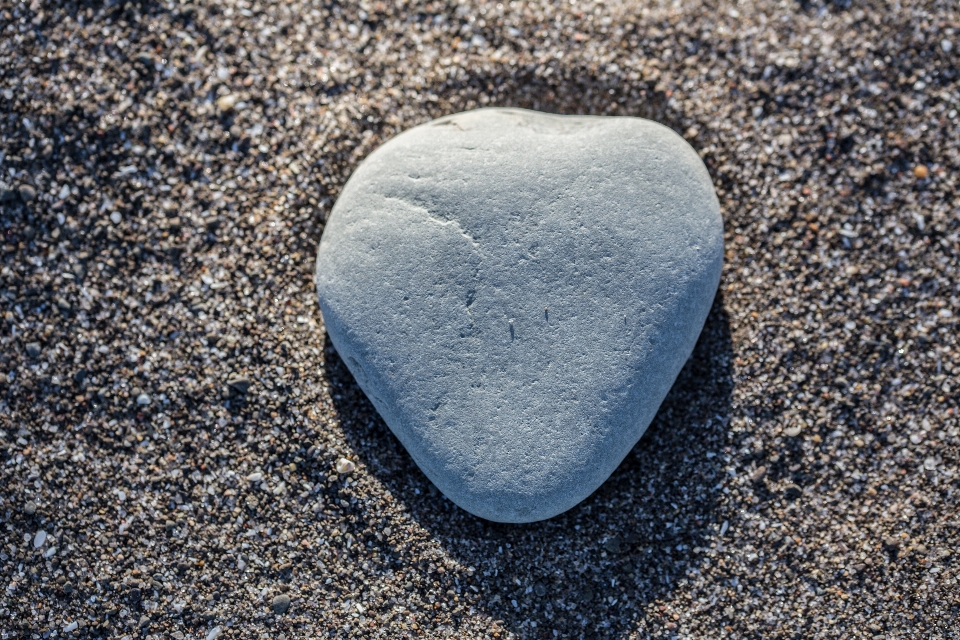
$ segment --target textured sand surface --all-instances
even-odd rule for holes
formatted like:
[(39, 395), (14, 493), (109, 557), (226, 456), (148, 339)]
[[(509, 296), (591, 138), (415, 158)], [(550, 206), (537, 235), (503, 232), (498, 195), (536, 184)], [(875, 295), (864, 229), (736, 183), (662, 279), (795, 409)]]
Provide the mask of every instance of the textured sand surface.
[[(375, 637), (544, 638), (720, 638), (954, 637), (957, 627), (958, 344), (958, 28), (955, 3), (507, 3), (111, 2), (60, 3), (33, 1), (0, 6), (0, 231), (0, 373), (0, 633), (2, 637), (259, 638)], [(720, 290), (698, 346), (649, 431), (601, 489), (577, 508), (544, 523), (512, 527), (477, 520), (438, 495), (382, 423), (324, 337), (311, 276), (315, 251), (332, 203), (358, 162), (387, 138), (431, 118), (484, 105), (516, 106), (563, 113), (641, 115), (669, 124), (699, 151), (712, 175), (726, 223), (726, 257)]]

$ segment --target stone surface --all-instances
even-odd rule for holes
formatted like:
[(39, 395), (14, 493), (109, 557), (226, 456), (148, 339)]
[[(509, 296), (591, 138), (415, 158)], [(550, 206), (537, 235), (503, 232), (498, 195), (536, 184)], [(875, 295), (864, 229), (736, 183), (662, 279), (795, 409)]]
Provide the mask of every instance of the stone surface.
[(441, 118), (401, 134), (370, 155), (349, 179), (330, 217), (319, 248), (316, 279), (325, 324), (333, 344), (375, 407), (427, 476), (454, 502), (478, 516), (505, 523), (545, 519), (574, 506), (602, 484), (642, 435), (693, 348), (713, 300), (722, 266), (722, 221), (710, 178), (697, 153), (670, 129), (643, 119), (557, 116), (512, 109), (484, 109)]

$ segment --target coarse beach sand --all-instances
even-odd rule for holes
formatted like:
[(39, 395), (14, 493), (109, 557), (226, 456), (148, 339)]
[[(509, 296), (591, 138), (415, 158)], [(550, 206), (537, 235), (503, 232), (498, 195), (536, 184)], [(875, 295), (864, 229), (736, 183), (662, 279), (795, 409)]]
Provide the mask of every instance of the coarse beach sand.
[[(960, 18), (956, 2), (511, 2), (111, 1), (52, 2), (7, 0), (0, 8), (0, 633), (5, 638), (730, 638), (949, 638), (960, 628), (958, 480), (958, 148)], [(487, 105), (517, 106), (558, 113), (644, 116), (666, 123), (697, 148), (712, 175), (726, 223), (726, 259), (722, 283), (699, 345), (647, 434), (597, 494), (565, 514), (533, 525), (496, 525), (465, 514), (435, 490), (380, 420), (325, 337), (312, 280), (315, 251), (332, 204), (356, 165), (385, 139), (433, 117)]]

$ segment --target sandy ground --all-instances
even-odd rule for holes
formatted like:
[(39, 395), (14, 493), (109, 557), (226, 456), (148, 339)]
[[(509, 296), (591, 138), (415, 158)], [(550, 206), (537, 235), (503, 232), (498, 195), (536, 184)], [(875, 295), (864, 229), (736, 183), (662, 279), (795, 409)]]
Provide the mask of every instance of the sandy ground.
[[(956, 3), (809, 2), (495, 3), (240, 1), (11, 2), (0, 7), (0, 314), (0, 637), (223, 638), (919, 638), (956, 637), (958, 607), (958, 278), (958, 16)], [(514, 105), (554, 112), (653, 116), (683, 134), (701, 153), (714, 178), (726, 222), (727, 259), (721, 287), (701, 342), (647, 435), (605, 485), (584, 504), (548, 522), (522, 526), (493, 525), (468, 515), (437, 494), (376, 415), (326, 340), (311, 281), (316, 246), (333, 200), (357, 163), (386, 138), (430, 118), (483, 105)], [(354, 472), (337, 474), (340, 457), (355, 462)]]

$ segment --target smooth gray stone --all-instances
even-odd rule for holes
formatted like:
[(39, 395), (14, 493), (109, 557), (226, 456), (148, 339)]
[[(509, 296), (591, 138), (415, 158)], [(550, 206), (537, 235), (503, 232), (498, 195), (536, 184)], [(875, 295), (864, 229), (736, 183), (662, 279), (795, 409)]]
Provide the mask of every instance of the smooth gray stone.
[(441, 118), (400, 134), (372, 153), (351, 176), (332, 212), (319, 246), (316, 279), (324, 322), (334, 346), (377, 410), (430, 480), (449, 498), (474, 515), (500, 522), (531, 522), (568, 510), (592, 493), (614, 470), (643, 434), (696, 343), (718, 287), (723, 255), (722, 220), (711, 180), (698, 155), (681, 137), (662, 125), (638, 118), (559, 116), (514, 109), (484, 109)]

